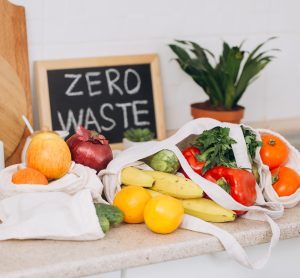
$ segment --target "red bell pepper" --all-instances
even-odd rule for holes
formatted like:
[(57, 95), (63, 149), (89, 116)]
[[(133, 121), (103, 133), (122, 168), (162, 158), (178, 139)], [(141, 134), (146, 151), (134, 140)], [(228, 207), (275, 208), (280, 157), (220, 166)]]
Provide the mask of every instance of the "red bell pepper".
[[(254, 175), (246, 170), (237, 168), (229, 168), (222, 166), (217, 166), (207, 171), (203, 177), (213, 182), (218, 184), (228, 192), (235, 200), (243, 205), (247, 206), (251, 206), (255, 203), (256, 199), (256, 180)], [(236, 211), (237, 215), (241, 215), (245, 213), (245, 211)], [(227, 185), (227, 190), (223, 187)]]
[[(195, 147), (188, 147), (182, 151), (183, 156), (184, 156), (193, 170), (200, 175), (202, 175), (202, 169), (205, 163), (206, 162), (201, 162), (197, 159), (196, 155), (201, 153), (199, 149)], [(189, 178), (183, 169), (182, 168), (182, 173), (188, 178)]]

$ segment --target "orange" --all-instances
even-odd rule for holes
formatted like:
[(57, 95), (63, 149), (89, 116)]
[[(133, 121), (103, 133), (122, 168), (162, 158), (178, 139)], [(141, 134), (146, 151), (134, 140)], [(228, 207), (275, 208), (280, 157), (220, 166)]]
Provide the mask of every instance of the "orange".
[(150, 230), (156, 233), (165, 234), (171, 233), (176, 230), (179, 226), (182, 220), (184, 213), (184, 209), (182, 203), (178, 200), (172, 197), (165, 195), (157, 196), (151, 199), (148, 203), (145, 208), (144, 215), (145, 223)]
[(116, 195), (113, 204), (121, 210), (124, 214), (124, 221), (127, 223), (144, 223), (144, 209), (147, 203), (151, 198), (150, 194), (147, 190), (142, 187), (138, 186), (126, 186), (121, 189)]
[(13, 174), (12, 178), (12, 182), (15, 184), (35, 184), (46, 185), (48, 184), (48, 180), (47, 179), (43, 174), (36, 170), (31, 168), (26, 168), (19, 170)]

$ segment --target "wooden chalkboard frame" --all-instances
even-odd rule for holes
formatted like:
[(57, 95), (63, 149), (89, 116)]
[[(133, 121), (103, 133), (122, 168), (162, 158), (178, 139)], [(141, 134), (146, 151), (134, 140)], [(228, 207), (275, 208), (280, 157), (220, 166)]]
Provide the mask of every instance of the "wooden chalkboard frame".
[[(161, 89), (161, 85), (159, 63), (159, 57), (155, 54), (147, 54), (143, 55), (116, 56), (98, 57), (54, 60), (36, 61), (34, 64), (36, 89), (37, 93), (37, 100), (38, 106), (40, 127), (47, 127), (52, 129), (52, 121), (51, 116), (49, 92), (47, 71), (50, 70), (68, 69), (77, 68), (85, 68), (103, 66), (115, 66), (149, 64), (150, 66), (154, 103), (155, 118), (157, 139), (161, 140), (166, 138), (166, 133), (164, 111), (163, 101)], [(113, 149), (123, 149), (123, 144), (121, 143), (111, 144)]]

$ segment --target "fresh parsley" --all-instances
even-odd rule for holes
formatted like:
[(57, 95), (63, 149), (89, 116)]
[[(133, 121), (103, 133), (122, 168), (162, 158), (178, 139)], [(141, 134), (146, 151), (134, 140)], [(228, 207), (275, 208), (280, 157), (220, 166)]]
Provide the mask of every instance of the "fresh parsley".
[(215, 127), (209, 130), (205, 130), (201, 135), (199, 135), (196, 139), (194, 146), (200, 149), (201, 154), (197, 155), (197, 159), (200, 161), (205, 162), (205, 164), (202, 170), (202, 174), (204, 174), (210, 169), (216, 166), (225, 166), (231, 168), (235, 168), (237, 167), (231, 145), (237, 143), (234, 139), (229, 136), (230, 129), (223, 127)]

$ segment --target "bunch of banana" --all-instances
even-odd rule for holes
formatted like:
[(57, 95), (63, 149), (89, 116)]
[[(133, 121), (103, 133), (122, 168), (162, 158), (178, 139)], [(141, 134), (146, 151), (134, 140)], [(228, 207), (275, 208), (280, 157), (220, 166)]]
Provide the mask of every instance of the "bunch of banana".
[(157, 171), (146, 171), (131, 167), (127, 167), (122, 170), (121, 179), (123, 185), (136, 185), (146, 187), (149, 192), (153, 197), (159, 195), (165, 194), (177, 198), (181, 200), (186, 214), (194, 216), (210, 222), (228, 222), (236, 219), (236, 214), (233, 210), (226, 209), (209, 199), (203, 198), (203, 191), (199, 185), (188, 179), (180, 176)]

